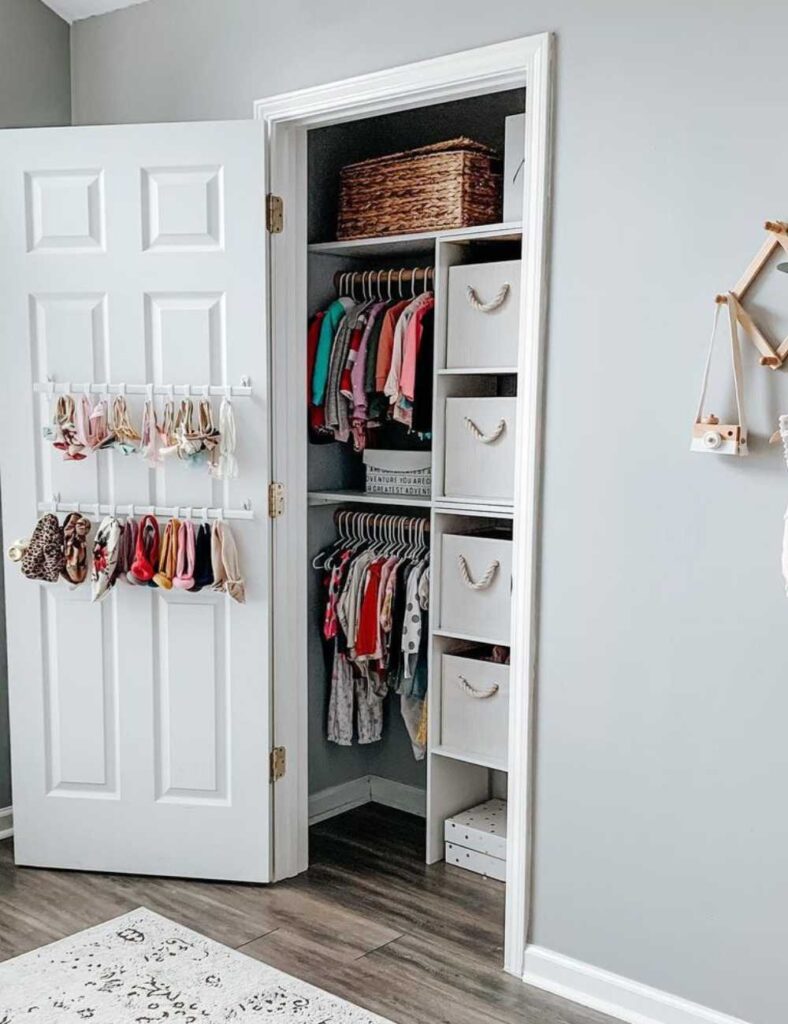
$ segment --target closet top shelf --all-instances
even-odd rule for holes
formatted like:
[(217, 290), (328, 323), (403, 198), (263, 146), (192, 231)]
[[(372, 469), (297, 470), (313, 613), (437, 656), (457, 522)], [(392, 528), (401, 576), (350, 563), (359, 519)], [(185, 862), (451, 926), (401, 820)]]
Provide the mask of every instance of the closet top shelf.
[(464, 243), (489, 240), (508, 241), (520, 240), (523, 225), (519, 222), (486, 225), (443, 231), (416, 233), (340, 241), (313, 243), (307, 247), (311, 254), (363, 258), (384, 255), (393, 256), (403, 254), (418, 256), (432, 254), (437, 241)]

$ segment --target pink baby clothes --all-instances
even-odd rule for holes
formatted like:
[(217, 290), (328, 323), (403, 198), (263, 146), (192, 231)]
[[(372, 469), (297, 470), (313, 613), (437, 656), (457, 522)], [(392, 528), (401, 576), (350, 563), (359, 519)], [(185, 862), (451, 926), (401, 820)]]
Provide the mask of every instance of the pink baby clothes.
[(400, 393), (412, 403), (414, 398), (416, 369), (418, 355), (423, 333), (423, 320), (425, 316), (434, 306), (434, 298), (429, 294), (424, 296), (424, 300), (417, 308), (406, 326), (403, 341), (403, 357), (400, 378)]

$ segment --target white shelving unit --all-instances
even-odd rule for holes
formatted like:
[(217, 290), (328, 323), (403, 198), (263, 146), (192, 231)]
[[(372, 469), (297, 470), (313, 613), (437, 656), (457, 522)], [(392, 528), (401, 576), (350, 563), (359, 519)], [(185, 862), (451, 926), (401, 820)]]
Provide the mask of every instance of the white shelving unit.
[(471, 236), (447, 232), (436, 241), (435, 308), (435, 346), (433, 430), (433, 505), (431, 517), (431, 627), (428, 718), (427, 859), (429, 864), (444, 858), (444, 821), (451, 815), (489, 798), (493, 793), (493, 772), (506, 772), (509, 750), (502, 750), (497, 758), (486, 758), (441, 745), (441, 681), (438, 669), (442, 655), (476, 645), (493, 646), (489, 637), (440, 629), (440, 565), (442, 538), (445, 533), (464, 533), (497, 525), (511, 529), (515, 511), (512, 503), (494, 503), (470, 496), (459, 499), (443, 495), (443, 471), (445, 455), (445, 404), (448, 397), (483, 397), (497, 394), (501, 380), (517, 381), (517, 366), (459, 368), (447, 367), (448, 305), (449, 268), (462, 263), (481, 262), (479, 246), (469, 250), (472, 240), (489, 243), (492, 256), (501, 248), (500, 243), (523, 243), (520, 225), (502, 225)]
[[(497, 395), (503, 381), (516, 388), (518, 369), (515, 365), (457, 369), (446, 366), (448, 279), (450, 266), (496, 259), (504, 249), (510, 258), (514, 248), (523, 245), (520, 223), (486, 225), (462, 230), (310, 244), (309, 257), (318, 257), (310, 272), (326, 281), (338, 270), (402, 265), (435, 267), (435, 319), (432, 469), (433, 490), (431, 498), (369, 494), (361, 490), (338, 488), (309, 490), (307, 500), (309, 508), (343, 505), (402, 507), (431, 513), (431, 624), (440, 622), (439, 553), (444, 532), (463, 533), (496, 525), (511, 530), (515, 510), (511, 503), (492, 502), (470, 495), (461, 499), (443, 495), (444, 414), (447, 397), (481, 397)], [(493, 773), (507, 771), (508, 750), (502, 750), (499, 757), (485, 758), (440, 745), (440, 680), (436, 668), (442, 655), (476, 645), (494, 645), (490, 638), (444, 630), (431, 625), (429, 662), (428, 744), (427, 763), (427, 863), (444, 859), (444, 822), (447, 816), (487, 799), (493, 792)]]

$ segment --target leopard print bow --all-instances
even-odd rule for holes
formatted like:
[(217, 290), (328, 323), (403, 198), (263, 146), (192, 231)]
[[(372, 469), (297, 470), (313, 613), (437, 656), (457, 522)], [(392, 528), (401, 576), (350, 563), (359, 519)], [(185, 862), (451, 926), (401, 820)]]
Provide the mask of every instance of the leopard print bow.
[(27, 549), (22, 559), (21, 569), (26, 578), (48, 582), (57, 582), (64, 566), (64, 540), (62, 528), (56, 516), (50, 513), (40, 518), (35, 527)]

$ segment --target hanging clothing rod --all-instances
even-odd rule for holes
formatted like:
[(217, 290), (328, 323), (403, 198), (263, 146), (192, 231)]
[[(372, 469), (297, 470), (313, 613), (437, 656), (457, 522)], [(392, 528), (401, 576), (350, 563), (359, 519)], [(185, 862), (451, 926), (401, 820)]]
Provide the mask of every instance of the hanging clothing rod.
[[(105, 394), (148, 395), (150, 385), (146, 384), (75, 383), (69, 382), (39, 381), (33, 384), (33, 392), (49, 394)], [(153, 394), (159, 396), (188, 396), (201, 397), (205, 396), (248, 397), (252, 396), (252, 386), (246, 382), (239, 385), (206, 385), (183, 384), (170, 385), (156, 384), (152, 385)]]
[(413, 529), (417, 528), (421, 531), (426, 533), (430, 532), (430, 522), (428, 516), (414, 516), (375, 512), (367, 512), (339, 509), (334, 512), (334, 524), (341, 530), (348, 527), (358, 526), (364, 530), (373, 532), (377, 530), (385, 531), (402, 527)]
[(434, 267), (427, 267), (343, 272), (339, 271), (334, 274), (334, 287), (341, 292), (354, 291), (357, 286), (368, 293), (388, 295), (395, 289), (400, 292), (404, 286), (412, 286), (422, 281), (426, 287), (434, 278)]
[(76, 512), (92, 519), (98, 519), (106, 515), (140, 516), (152, 515), (158, 518), (172, 518), (201, 520), (206, 518), (210, 520), (250, 520), (254, 518), (254, 510), (249, 506), (240, 509), (196, 506), (159, 506), (122, 503), (66, 502), (55, 500), (48, 502), (39, 502), (37, 508), (39, 513), (65, 513)]

